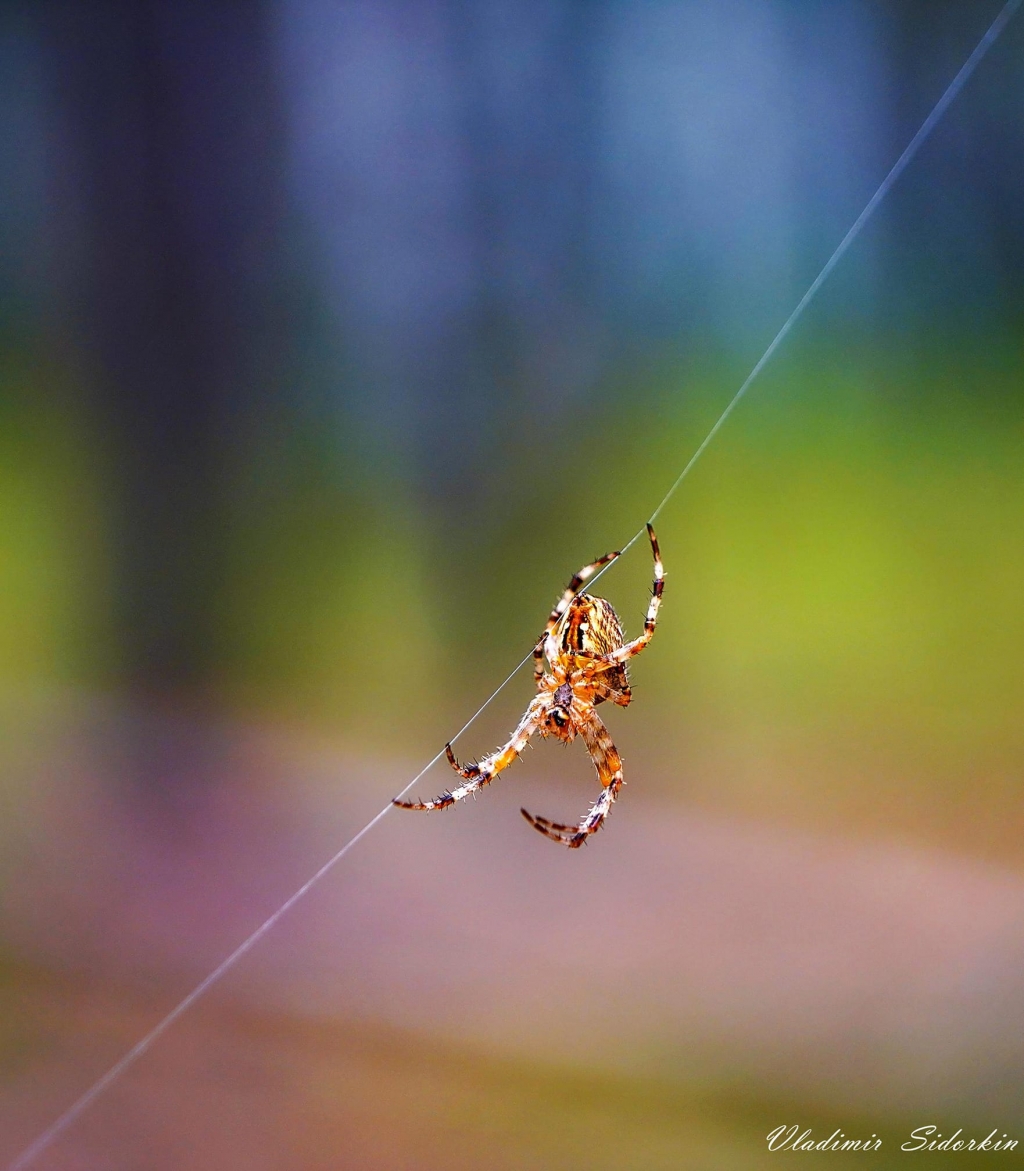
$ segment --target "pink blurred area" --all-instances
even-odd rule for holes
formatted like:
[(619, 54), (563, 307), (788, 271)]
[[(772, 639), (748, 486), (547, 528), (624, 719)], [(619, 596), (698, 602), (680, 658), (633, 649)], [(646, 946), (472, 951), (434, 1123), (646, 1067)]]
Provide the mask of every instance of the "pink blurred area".
[[(500, 777), (482, 797), (441, 816), (392, 810), (224, 979), (57, 1142), (47, 1167), (175, 1167), (211, 1141), (209, 1166), (398, 1166), (417, 1126), (385, 1121), (408, 1080), (450, 1102), (452, 1089), (436, 1071), (436, 1051), (521, 1063), (550, 1077), (569, 1069), (620, 1080), (660, 1078), (687, 1097), (736, 1087), (867, 1116), (1013, 1107), (1024, 984), (1021, 955), (1024, 879), (997, 865), (881, 838), (832, 837), (662, 805), (633, 774), (604, 832), (582, 852), (566, 852), (532, 832), (518, 815), (519, 804), (561, 816), (586, 803), (590, 789), (556, 780), (561, 755), (548, 746)], [(10, 768), (30, 798), (5, 826), (2, 930), (23, 966), (7, 993), (25, 1030), (0, 1091), (2, 1156), (12, 1157), (270, 914), (418, 771), (418, 761), (378, 758), (268, 730), (65, 702), (36, 713), (35, 734), (8, 748)], [(161, 805), (148, 794), (125, 800), (125, 762), (138, 734), (202, 776), (193, 800)], [(314, 1108), (320, 1083), (346, 1071), (359, 1082), (358, 1101)], [(446, 1165), (446, 1141), (436, 1140), (421, 1165)], [(503, 1123), (520, 1137), (531, 1127), (512, 1113)], [(463, 1131), (457, 1117), (441, 1128), (449, 1139)], [(483, 1159), (492, 1137), (466, 1145)], [(446, 783), (438, 770), (423, 780), (424, 789)], [(288, 1143), (310, 1161), (289, 1164)]]

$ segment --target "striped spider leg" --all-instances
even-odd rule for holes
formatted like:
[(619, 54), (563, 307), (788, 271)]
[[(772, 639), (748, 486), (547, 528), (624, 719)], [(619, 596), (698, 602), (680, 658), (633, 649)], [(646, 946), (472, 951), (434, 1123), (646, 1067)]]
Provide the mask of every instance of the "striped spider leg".
[(604, 723), (593, 709), (607, 699), (626, 707), (632, 699), (625, 667), (628, 661), (647, 647), (655, 631), (663, 591), (665, 575), (657, 539), (652, 526), (647, 523), (654, 564), (654, 581), (643, 633), (631, 642), (625, 643), (618, 618), (610, 604), (604, 599), (580, 596), (571, 603), (561, 640), (550, 637), (545, 651), (556, 673), (564, 662), (570, 663), (566, 682), (574, 694), (572, 717), (594, 763), (602, 789), (601, 795), (575, 827), (556, 823), (521, 810), (522, 815), (533, 827), (546, 836), (571, 848), (579, 848), (602, 826), (624, 783), (621, 758)]
[(585, 843), (590, 835), (600, 829), (624, 782), (621, 759), (606, 727), (591, 705), (580, 701), (577, 719), (580, 734), (583, 738), (596, 769), (602, 788), (601, 795), (578, 825), (565, 825), (531, 814), (525, 809), (521, 809), (522, 815), (533, 827), (546, 836), (571, 848), (577, 848)]
[(535, 731), (569, 742), (580, 734), (593, 761), (602, 787), (601, 795), (577, 826), (568, 826), (521, 811), (530, 824), (545, 836), (576, 849), (601, 827), (624, 782), (620, 756), (595, 706), (608, 700), (625, 707), (631, 699), (626, 663), (645, 648), (654, 632), (663, 589), (664, 574), (654, 530), (648, 525), (655, 569), (654, 586), (643, 634), (627, 644), (617, 615), (608, 600), (579, 593), (593, 573), (620, 555), (613, 552), (582, 568), (572, 579), (549, 617), (547, 627), (534, 649), (537, 693), (507, 744), (476, 764), (459, 764), (449, 744), (445, 751), (450, 764), (463, 782), (430, 802), (395, 800), (401, 808), (421, 810), (445, 809), (478, 790), (516, 760)]
[[(555, 657), (548, 651), (548, 641), (553, 637), (561, 619), (584, 585), (595, 572), (619, 557), (620, 553), (616, 551), (607, 554), (584, 567), (574, 574), (558, 602), (552, 610), (544, 632), (540, 637), (534, 649), (534, 669), (535, 681), (539, 684), (544, 673), (544, 654), (553, 662)], [(557, 641), (553, 645), (557, 649)]]
[(429, 801), (409, 801), (396, 799), (392, 802), (402, 808), (417, 810), (447, 809), (487, 784), (518, 757), (534, 732), (540, 727), (546, 715), (549, 704), (547, 693), (542, 693), (535, 697), (506, 745), (477, 764), (461, 764), (456, 760), (450, 744), (445, 745), (446, 756), (453, 769), (463, 778), (463, 783)]

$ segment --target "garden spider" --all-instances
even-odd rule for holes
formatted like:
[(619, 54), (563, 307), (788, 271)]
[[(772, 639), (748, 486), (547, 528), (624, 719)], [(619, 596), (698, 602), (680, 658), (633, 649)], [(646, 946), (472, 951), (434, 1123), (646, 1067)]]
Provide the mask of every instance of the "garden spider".
[[(615, 551), (582, 568), (572, 579), (550, 615), (547, 626), (533, 650), (537, 693), (507, 744), (477, 764), (459, 764), (450, 745), (446, 745), (447, 760), (464, 782), (429, 802), (394, 800), (399, 807), (417, 810), (446, 809), (486, 785), (517, 758), (535, 731), (570, 743), (578, 733), (583, 738), (604, 790), (576, 827), (557, 823), (521, 810), (525, 819), (542, 834), (573, 849), (582, 846), (602, 825), (623, 784), (622, 761), (604, 724), (594, 708), (607, 699), (625, 708), (632, 700), (627, 675), (627, 661), (645, 648), (653, 636), (663, 590), (664, 573), (654, 529), (647, 525), (654, 561), (653, 591), (642, 635), (626, 644), (618, 616), (609, 601), (578, 592), (591, 575), (621, 555)], [(545, 656), (551, 672), (544, 672)]]

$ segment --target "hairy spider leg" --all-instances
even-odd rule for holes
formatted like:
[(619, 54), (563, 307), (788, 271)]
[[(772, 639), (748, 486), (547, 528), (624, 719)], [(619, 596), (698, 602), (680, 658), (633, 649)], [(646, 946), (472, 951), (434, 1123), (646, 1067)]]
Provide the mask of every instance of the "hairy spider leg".
[(601, 794), (576, 827), (553, 822), (548, 819), (530, 814), (525, 808), (521, 809), (522, 815), (536, 830), (551, 839), (572, 848), (580, 848), (590, 836), (601, 828), (624, 783), (621, 758), (607, 728), (592, 707), (579, 723), (579, 729), (593, 761), (603, 788)]
[[(651, 599), (645, 620), (644, 631), (639, 637), (612, 651), (601, 655), (592, 656), (594, 664), (619, 664), (638, 654), (647, 646), (654, 634), (664, 586), (665, 573), (656, 536), (652, 526), (648, 522), (647, 529), (651, 544), (654, 561), (654, 576)], [(595, 670), (595, 666), (588, 669)]]
[(620, 556), (619, 551), (614, 551), (583, 567), (574, 575), (551, 613), (544, 632), (540, 637), (534, 649), (534, 668), (535, 680), (540, 681), (544, 675), (543, 662), (547, 642), (573, 599), (584, 585), (596, 571)]
[(422, 810), (446, 809), (480, 789), (516, 760), (539, 725), (550, 700), (546, 692), (535, 697), (506, 745), (477, 764), (460, 764), (456, 759), (450, 745), (446, 745), (446, 753), (449, 763), (464, 778), (464, 783), (430, 801), (423, 802), (394, 799), (393, 804), (405, 809)]

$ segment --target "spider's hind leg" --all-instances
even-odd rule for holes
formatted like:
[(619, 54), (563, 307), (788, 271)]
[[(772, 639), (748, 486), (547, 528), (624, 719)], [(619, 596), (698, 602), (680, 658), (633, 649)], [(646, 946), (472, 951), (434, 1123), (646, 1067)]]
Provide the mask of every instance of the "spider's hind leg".
[(575, 827), (530, 814), (526, 809), (521, 809), (522, 816), (537, 830), (552, 840), (571, 848), (578, 848), (601, 828), (624, 783), (621, 759), (605, 725), (591, 708), (586, 720), (581, 721), (580, 730), (594, 763), (603, 788), (601, 793), (588, 812)]
[(530, 814), (525, 808), (521, 808), (521, 814), (534, 828), (552, 840), (573, 848), (582, 845), (588, 835), (580, 835), (578, 827), (552, 822), (545, 818)]
[(601, 828), (617, 796), (622, 783), (620, 771), (618, 784), (614, 788), (610, 785), (604, 789), (601, 795), (578, 825), (570, 826), (550, 821), (542, 817), (530, 814), (525, 808), (521, 808), (522, 815), (536, 830), (552, 840), (571, 848), (578, 848), (586, 843), (590, 836)]

